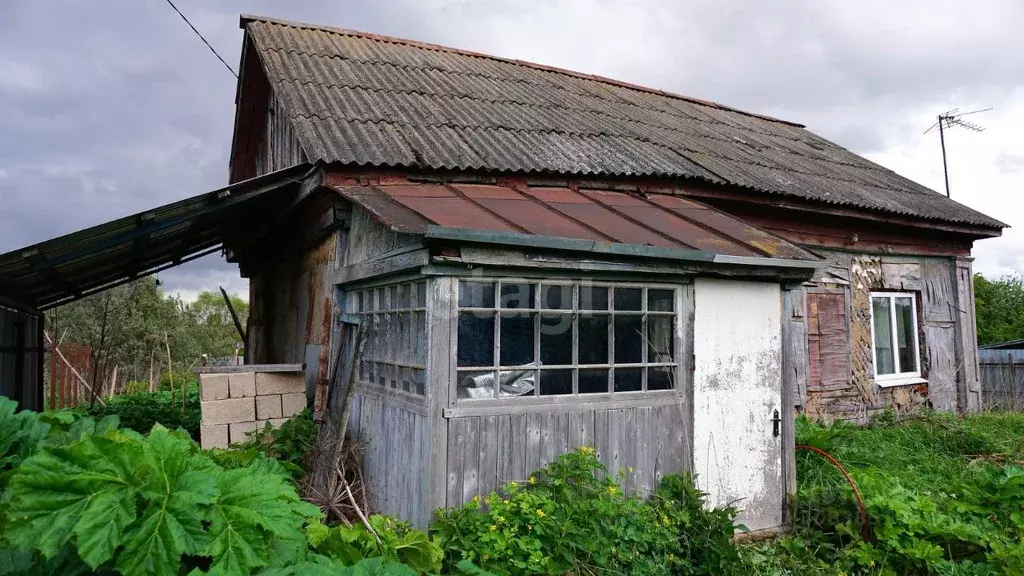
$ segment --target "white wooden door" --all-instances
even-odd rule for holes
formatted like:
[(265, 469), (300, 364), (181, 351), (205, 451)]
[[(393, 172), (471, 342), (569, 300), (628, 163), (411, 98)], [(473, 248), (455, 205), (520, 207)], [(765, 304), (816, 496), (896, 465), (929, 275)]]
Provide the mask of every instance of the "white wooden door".
[(779, 284), (698, 278), (695, 282), (694, 359), (694, 468), (699, 486), (709, 494), (708, 504), (718, 506), (731, 504), (742, 511), (736, 521), (753, 530), (781, 526), (784, 501), (781, 455), (781, 424), (774, 420), (781, 414), (781, 294)]

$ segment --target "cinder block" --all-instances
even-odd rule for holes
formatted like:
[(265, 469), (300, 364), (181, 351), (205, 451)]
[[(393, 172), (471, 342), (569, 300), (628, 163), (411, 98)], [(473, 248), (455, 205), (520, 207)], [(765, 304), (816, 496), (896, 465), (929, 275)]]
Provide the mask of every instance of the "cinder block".
[(305, 378), (303, 372), (267, 372), (265, 373), (256, 373), (255, 377), (256, 383), (256, 390), (258, 395), (281, 394), (285, 394), (305, 392)]
[(282, 417), (282, 408), (281, 395), (274, 395), (260, 396), (256, 397), (256, 416), (258, 420), (265, 420)]
[(299, 413), (306, 408), (307, 402), (305, 393), (300, 393), (284, 394), (281, 396), (282, 406), (282, 416), (285, 418), (289, 418)]
[(254, 421), (247, 422), (240, 422), (229, 424), (230, 432), (230, 440), (232, 444), (245, 442), (247, 440), (246, 435), (249, 432), (256, 430), (258, 424)]
[(229, 429), (228, 425), (210, 425), (212, 426), (203, 425), (201, 428), (201, 446), (203, 449), (220, 448), (227, 448), (229, 445)]
[(253, 398), (239, 398), (201, 402), (201, 425), (216, 425), (255, 420), (255, 404)]
[(234, 373), (229, 374), (230, 390), (230, 397), (235, 398), (252, 397), (256, 396), (255, 377), (254, 373), (250, 372)]
[(219, 400), (229, 398), (229, 380), (227, 374), (201, 374), (200, 378), (201, 400), (206, 401)]

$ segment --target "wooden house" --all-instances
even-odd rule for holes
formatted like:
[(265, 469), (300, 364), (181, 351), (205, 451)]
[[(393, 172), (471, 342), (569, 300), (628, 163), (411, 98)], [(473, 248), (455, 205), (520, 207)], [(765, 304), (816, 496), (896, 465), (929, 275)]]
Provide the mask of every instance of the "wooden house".
[(737, 502), (743, 522), (755, 530), (783, 524), (786, 492), (794, 488), (792, 421), (795, 410), (831, 418), (863, 419), (887, 406), (967, 411), (979, 406), (970, 252), (974, 240), (1000, 235), (1003, 224), (889, 171), (795, 124), (709, 102), (572, 71), (360, 32), (246, 16), (230, 179), (237, 182), (306, 163), (313, 168), (288, 205), (267, 219), (252, 222), (247, 239), (230, 244), (230, 255), (252, 282), (247, 363), (306, 363), (307, 391), (325, 387), (341, 340), (339, 318), (349, 314), (373, 327), (356, 370), (357, 385), (350, 429), (366, 443), (364, 468), (378, 509), (425, 525), (436, 507), (457, 505), (529, 473), (564, 451), (590, 444), (613, 472), (625, 471), (627, 489), (645, 493), (666, 473), (693, 470), (714, 504)]

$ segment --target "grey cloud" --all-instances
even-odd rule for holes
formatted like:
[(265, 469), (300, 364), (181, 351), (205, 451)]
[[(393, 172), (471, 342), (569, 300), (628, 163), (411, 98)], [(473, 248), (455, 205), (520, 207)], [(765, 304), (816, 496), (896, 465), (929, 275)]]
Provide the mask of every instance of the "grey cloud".
[[(232, 66), (237, 67), (241, 38), (237, 14), (248, 12), (394, 35), (577, 69), (703, 98), (806, 123), (817, 132), (864, 154), (922, 137), (912, 118), (927, 117), (949, 102), (991, 104), (1024, 84), (1017, 23), (1024, 21), (1024, 5), (1012, 0), (978, 3), (917, 1), (817, 2), (786, 0), (764, 3), (693, 0), (685, 2), (551, 2), (408, 0), (369, 2), (238, 0), (213, 3), (195, 0), (176, 2)], [(0, 252), (215, 188), (226, 183), (236, 82), (168, 6), (159, 0), (139, 2), (7, 0), (0, 4)], [(236, 282), (237, 270), (218, 258), (207, 258), (160, 275), (167, 285), (183, 290), (215, 288), (217, 280)], [(1009, 155), (999, 166), (1020, 167)]]

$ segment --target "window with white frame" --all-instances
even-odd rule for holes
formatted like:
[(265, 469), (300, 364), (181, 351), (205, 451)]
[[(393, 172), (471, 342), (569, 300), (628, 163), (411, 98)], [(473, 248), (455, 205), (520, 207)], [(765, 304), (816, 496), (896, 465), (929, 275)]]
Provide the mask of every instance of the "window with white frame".
[(916, 298), (913, 293), (892, 293), (880, 292), (871, 294), (872, 306), (872, 322), (874, 361), (876, 379), (880, 381), (916, 377), (920, 376)]
[(458, 399), (473, 399), (605, 394), (673, 390), (678, 367), (676, 330), (679, 323), (678, 288), (671, 286), (650, 286), (608, 283), (502, 280), (471, 280), (459, 281), (457, 347)]
[(390, 389), (417, 396), (425, 396), (426, 330), (426, 281), (420, 280), (349, 291), (346, 297), (346, 310), (369, 324), (370, 328), (359, 366), (358, 380), (373, 389)]

